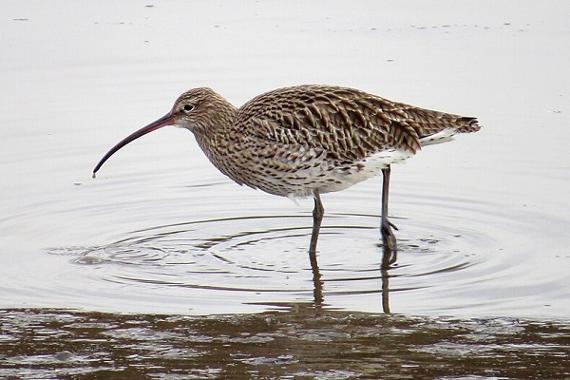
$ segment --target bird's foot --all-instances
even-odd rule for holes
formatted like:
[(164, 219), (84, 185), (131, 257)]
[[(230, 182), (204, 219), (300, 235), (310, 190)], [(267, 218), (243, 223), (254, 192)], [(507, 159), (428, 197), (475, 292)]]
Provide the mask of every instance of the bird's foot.
[(391, 265), (395, 263), (397, 259), (397, 245), (396, 238), (392, 230), (392, 227), (398, 231), (397, 227), (387, 220), (385, 220), (381, 226), (381, 230), (383, 242), (383, 254), (382, 267), (387, 268)]
[(391, 227), (395, 229), (395, 230), (399, 231), (398, 227), (392, 223), (392, 222), (388, 220), (387, 222), (390, 228)]
[(390, 222), (386, 220), (386, 221), (382, 223), (381, 228), (381, 232), (383, 240), (384, 246), (386, 246), (390, 249), (395, 251), (397, 246), (396, 242), (396, 238), (392, 230), (392, 227), (397, 230), (398, 230), (398, 228)]

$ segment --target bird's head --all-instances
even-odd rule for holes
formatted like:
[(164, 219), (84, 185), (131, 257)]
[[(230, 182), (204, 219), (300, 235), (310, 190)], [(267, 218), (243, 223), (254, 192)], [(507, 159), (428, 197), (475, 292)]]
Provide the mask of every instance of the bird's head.
[(187, 129), (195, 133), (210, 133), (213, 129), (222, 127), (232, 123), (236, 110), (233, 106), (222, 97), (210, 88), (194, 88), (182, 94), (175, 102), (171, 110), (164, 116), (144, 127), (134, 132), (122, 140), (109, 150), (96, 166), (93, 171), (93, 176), (112, 155), (124, 146), (140, 137), (165, 126), (175, 126)]
[(216, 127), (220, 122), (219, 118), (223, 115), (228, 106), (232, 109), (234, 108), (221, 96), (209, 88), (195, 88), (184, 93), (177, 99), (168, 115), (171, 121), (171, 124), (194, 132)]

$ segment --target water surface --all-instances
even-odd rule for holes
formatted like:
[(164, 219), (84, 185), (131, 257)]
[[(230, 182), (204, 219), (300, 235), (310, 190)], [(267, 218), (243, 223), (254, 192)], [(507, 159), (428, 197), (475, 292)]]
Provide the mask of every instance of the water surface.
[[(130, 340), (159, 336), (149, 347), (204, 359), (196, 377), (219, 375), (210, 352), (221, 349), (227, 366), (277, 376), (282, 364), (288, 376), (319, 373), (324, 378), (387, 375), (386, 366), (365, 359), (385, 356), (384, 347), (395, 340), (399, 348), (388, 361), (414, 357), (397, 365), (411, 376), (451, 376), (450, 368), (469, 368), (457, 375), (500, 376), (482, 368), (505, 368), (504, 377), (535, 377), (548, 370), (545, 377), (567, 377), (567, 365), (557, 359), (568, 350), (558, 337), (566, 337), (570, 312), (569, 239), (569, 87), (570, 50), (561, 48), (568, 35), (568, 4), (464, 2), (461, 9), (444, 2), (419, 13), (416, 1), (393, 4), (390, 10), (374, 2), (323, 7), (325, 3), (244, 3), (240, 7), (214, 2), (124, 3), (111, 6), (85, 2), (48, 7), (42, 2), (6, 2), (0, 27), (2, 101), (0, 107), (0, 304), (4, 345), (0, 352), (6, 377), (31, 364), (27, 377), (49, 377), (55, 367), (68, 367), (67, 377), (113, 366), (107, 356), (132, 357)], [(380, 177), (323, 198), (326, 212), (318, 252), (320, 280), (315, 283), (307, 253), (311, 229), (311, 200), (295, 203), (236, 185), (212, 168), (189, 132), (167, 127), (120, 150), (93, 180), (91, 169), (105, 151), (129, 133), (166, 113), (177, 95), (190, 87), (211, 86), (237, 105), (268, 89), (300, 83), (329, 83), (357, 87), (392, 99), (480, 118), (484, 128), (478, 133), (425, 149), (405, 164), (393, 167), (390, 212), (400, 246), (398, 263), (388, 271), (380, 272)], [(335, 354), (328, 351), (315, 358), (313, 368), (294, 364), (299, 355), (273, 348), (266, 354), (250, 351), (240, 354), (226, 319), (236, 318), (239, 334), (266, 332), (249, 343), (274, 345), (282, 329), (261, 327), (277, 306), (284, 304), (279, 323), (290, 327), (296, 343), (285, 337), (285, 348), (322, 342), (312, 323), (324, 323), (335, 343), (330, 349), (355, 353), (351, 365), (334, 366)], [(76, 323), (102, 323), (95, 338), (121, 341), (126, 350), (111, 354), (101, 347), (101, 357), (75, 347), (75, 331), (96, 351)], [(35, 348), (26, 347), (24, 335), (48, 324), (62, 341)], [(155, 351), (143, 355), (141, 367), (159, 366), (184, 369)], [(204, 337), (206, 347), (195, 347), (178, 336), (178, 324)], [(355, 314), (360, 322), (346, 336), (350, 324), (326, 323)], [(431, 339), (426, 345), (402, 338), (409, 330)], [(511, 326), (506, 338), (486, 331), (494, 324)], [(481, 359), (470, 365), (456, 353)], [(369, 326), (393, 333), (370, 335)], [(166, 341), (171, 334), (181, 339), (177, 347)], [(173, 318), (173, 325), (151, 326)], [(442, 337), (431, 327), (443, 324)], [(478, 346), (490, 336), (491, 346)], [(137, 319), (146, 327), (131, 327)], [(519, 342), (517, 330), (527, 336)]]

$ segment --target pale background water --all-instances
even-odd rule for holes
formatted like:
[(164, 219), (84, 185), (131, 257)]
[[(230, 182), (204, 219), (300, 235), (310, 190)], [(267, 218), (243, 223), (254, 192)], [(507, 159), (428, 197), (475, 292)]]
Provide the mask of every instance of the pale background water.
[[(90, 171), (107, 149), (131, 132), (166, 113), (179, 93), (193, 87), (210, 86), (238, 106), (259, 93), (281, 86), (306, 83), (338, 84), (359, 88), (397, 101), (479, 118), (484, 128), (450, 143), (429, 147), (407, 162), (393, 167), (390, 207), (401, 249), (397, 266), (389, 271), (390, 311), (406, 316), (505, 317), (568, 321), (570, 314), (570, 205), (570, 157), (568, 147), (570, 135), (570, 3), (563, 1), (535, 2), (453, 1), (424, 2), (256, 2), (182, 1), (76, 2), (3, 1), (0, 22), (0, 83), (2, 90), (0, 115), (0, 309), (48, 307), (123, 313), (229, 314), (267, 311), (277, 304), (312, 303), (313, 285), (307, 250), (310, 234), (312, 201), (293, 202), (236, 185), (219, 173), (206, 159), (189, 132), (169, 127), (136, 141), (116, 154), (93, 180)], [(323, 198), (326, 212), (319, 246), (325, 310), (382, 313), (379, 232), (381, 179), (377, 178)]]

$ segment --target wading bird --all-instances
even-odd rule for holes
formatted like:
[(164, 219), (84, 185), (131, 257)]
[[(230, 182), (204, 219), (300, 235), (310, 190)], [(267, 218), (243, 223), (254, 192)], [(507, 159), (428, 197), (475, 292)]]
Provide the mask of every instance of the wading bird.
[(199, 145), (212, 163), (223, 173), (239, 184), (262, 190), (270, 194), (289, 197), (314, 197), (313, 225), (309, 251), (313, 261), (324, 210), (320, 197), (323, 193), (340, 191), (379, 173), (383, 173), (381, 232), (385, 249), (392, 253), (390, 260), (384, 260), (384, 266), (393, 263), (396, 258), (396, 240), (392, 229), (393, 225), (388, 219), (388, 201), (391, 164), (408, 159), (426, 145), (450, 140), (454, 134), (479, 131), (477, 119), (420, 108), (388, 100), (356, 89), (319, 85), (304, 85), (278, 89), (259, 95), (238, 108), (209, 88), (196, 88), (183, 93), (165, 116), (131, 134), (108, 151), (93, 170), (93, 176), (110, 156), (128, 143), (150, 132), (169, 125), (185, 128), (193, 133)]

